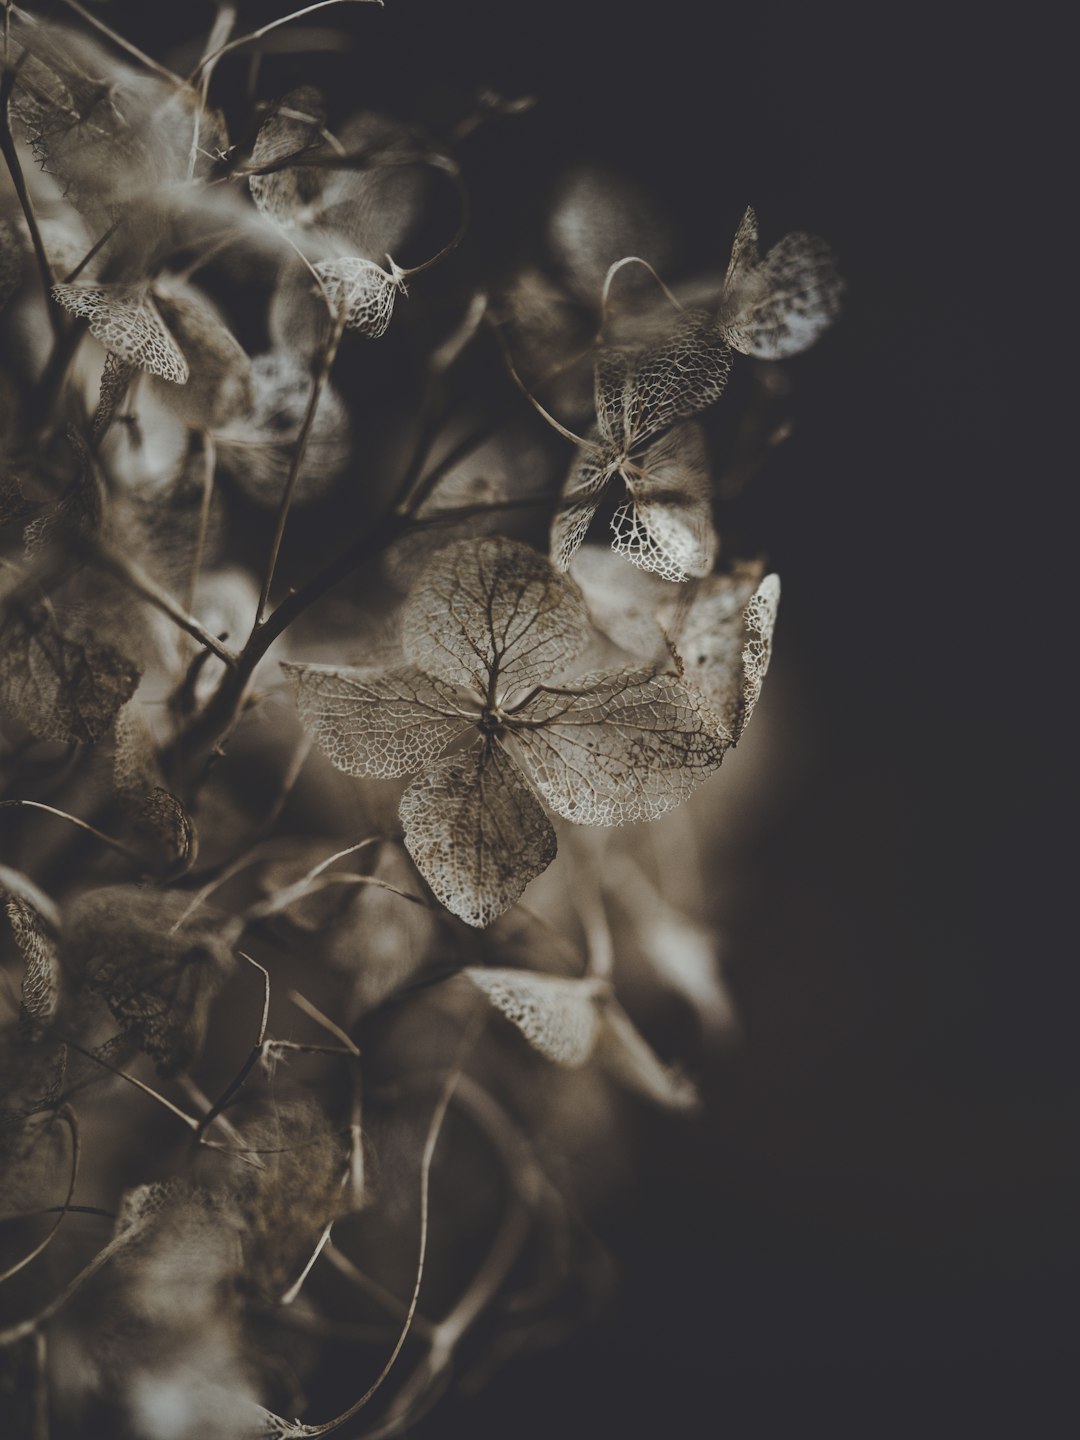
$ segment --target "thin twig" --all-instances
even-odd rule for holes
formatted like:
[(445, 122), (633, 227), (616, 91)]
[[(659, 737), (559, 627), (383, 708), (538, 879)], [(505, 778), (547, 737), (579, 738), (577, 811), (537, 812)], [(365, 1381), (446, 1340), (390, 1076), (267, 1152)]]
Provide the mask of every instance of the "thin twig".
[(204, 56), (193, 75), (192, 80), (207, 66), (215, 66), (222, 57), (246, 45), (254, 43), (263, 38), (274, 30), (312, 13), (335, 5), (347, 3), (372, 3), (382, 6), (384, 0), (318, 0), (318, 2), (305, 7), (224, 44), (208, 56)]
[(106, 834), (87, 822), (43, 802), (17, 799), (13, 800), (0, 801), (0, 810), (17, 807), (26, 807), (36, 809), (53, 815), (90, 834), (139, 867), (144, 868), (145, 858), (131, 850), (120, 841)]

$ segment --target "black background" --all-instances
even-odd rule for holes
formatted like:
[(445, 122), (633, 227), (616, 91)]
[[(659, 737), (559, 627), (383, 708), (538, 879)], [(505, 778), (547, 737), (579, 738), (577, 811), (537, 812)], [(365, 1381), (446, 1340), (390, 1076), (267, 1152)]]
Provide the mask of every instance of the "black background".
[[(1031, 44), (979, 6), (943, 9), (590, 0), (389, 0), (383, 12), (350, 6), (322, 18), (357, 36), (354, 55), (322, 63), (329, 92), (405, 114), (430, 112), (479, 83), (539, 97), (537, 109), (478, 138), (477, 242), (496, 251), (505, 226), (541, 212), (545, 185), (572, 159), (614, 164), (653, 187), (686, 228), (686, 268), (721, 266), (742, 206), (755, 204), (769, 242), (793, 227), (818, 231), (835, 243), (851, 288), (847, 315), (834, 334), (794, 366), (796, 435), (741, 501), (737, 523), (764, 541), (785, 585), (776, 666), (788, 675), (811, 765), (756, 839), (755, 884), (738, 914), (729, 976), (744, 1025), (742, 1052), (710, 1081), (710, 1121), (696, 1131), (658, 1125), (642, 1185), (614, 1202), (604, 1233), (625, 1275), (615, 1309), (562, 1352), (512, 1363), (477, 1400), (447, 1402), (422, 1433), (539, 1436), (838, 1433), (885, 1434), (1068, 1433), (1067, 1377), (1077, 1362), (1076, 997), (1068, 946), (1052, 926), (1049, 823), (1056, 777), (1041, 720), (1039, 559), (1050, 525), (1047, 484), (1010, 450), (1017, 371), (1038, 361), (1017, 353), (1016, 309), (1038, 255), (1030, 241), (1029, 134), (1016, 118), (1041, 104)], [(112, 6), (149, 48), (209, 20), (210, 6)], [(277, 16), (285, 7), (245, 5), (244, 20)]]

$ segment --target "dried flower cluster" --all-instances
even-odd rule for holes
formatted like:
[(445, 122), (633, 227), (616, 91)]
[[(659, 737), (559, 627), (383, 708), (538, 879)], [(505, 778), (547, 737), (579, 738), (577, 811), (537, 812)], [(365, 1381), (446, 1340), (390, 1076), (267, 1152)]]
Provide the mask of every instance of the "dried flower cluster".
[[(837, 315), (843, 287), (823, 241), (791, 233), (761, 256), (753, 211), (739, 225), (726, 274), (667, 287), (664, 228), (612, 180), (577, 172), (554, 201), (547, 263), (480, 274), (470, 253), (470, 137), (482, 123), (512, 128), (527, 103), (484, 94), (442, 135), (368, 112), (336, 114), (314, 86), (266, 94), (259, 44), (291, 17), (244, 36), (225, 5), (194, 74), (182, 79), (72, 3), (69, 24), (6, 5), (0, 92), (0, 431), (0, 894), (5, 912), (0, 997), (0, 1412), (5, 1436), (120, 1434), (162, 1440), (404, 1432), (458, 1372), (464, 1338), (480, 1375), (535, 1334), (554, 1335), (603, 1292), (603, 1256), (580, 1214), (570, 1155), (624, 1137), (628, 1097), (682, 1111), (697, 1104), (692, 1080), (647, 1043), (649, 994), (677, 995), (710, 1038), (729, 1021), (708, 906), (674, 881), (645, 823), (680, 808), (741, 740), (768, 670), (780, 585), (757, 558), (720, 557), (714, 463), (746, 475), (785, 431), (775, 416), (740, 432), (743, 451), (721, 456), (706, 424), (741, 356), (750, 357), (761, 416), (784, 389), (774, 364), (808, 347)], [(402, 378), (397, 404), (372, 400), (383, 363)], [(360, 1386), (340, 1398), (341, 1355)]]

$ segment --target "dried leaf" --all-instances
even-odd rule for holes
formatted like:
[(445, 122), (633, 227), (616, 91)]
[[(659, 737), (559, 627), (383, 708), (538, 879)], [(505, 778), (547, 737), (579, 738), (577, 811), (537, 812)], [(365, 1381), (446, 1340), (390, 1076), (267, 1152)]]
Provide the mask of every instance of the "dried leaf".
[(652, 444), (627, 481), (631, 499), (617, 509), (611, 523), (615, 537), (613, 549), (635, 564), (674, 582), (707, 575), (714, 564), (717, 546), (710, 500), (710, 479), (703, 435), (698, 425), (685, 422)]
[(130, 660), (110, 645), (76, 633), (64, 633), (51, 609), (42, 604), (9, 601), (0, 628), (0, 692), (6, 712), (16, 717), (35, 737), (66, 742), (92, 743), (106, 735), (120, 707), (130, 698), (138, 684), (139, 672)]
[(603, 987), (587, 980), (555, 976), (524, 970), (467, 967), (463, 972), (487, 997), (492, 1005), (506, 1017), (535, 1049), (552, 1061), (570, 1067), (582, 1066), (592, 1054), (600, 1028), (601, 1012), (596, 1000)]
[(400, 279), (384, 270), (377, 263), (358, 257), (343, 257), (318, 263), (313, 268), (323, 286), (330, 309), (334, 314), (344, 314), (347, 328), (356, 330), (371, 339), (381, 338), (389, 326), (397, 295), (405, 291)]
[(301, 722), (333, 764), (347, 774), (386, 777), (413, 774), (438, 757), (467, 727), (470, 718), (461, 711), (461, 699), (453, 687), (413, 666), (390, 670), (347, 668), (287, 663), (281, 666), (294, 685)]
[(761, 565), (748, 565), (728, 575), (712, 577), (696, 589), (687, 603), (670, 611), (670, 637), (682, 662), (684, 681), (703, 696), (720, 723), (722, 736), (732, 745), (741, 737), (757, 702), (770, 659), (772, 635), (780, 596), (780, 578), (774, 574), (761, 578)]
[(407, 660), (450, 683), (472, 687), (480, 696), (506, 697), (507, 692), (551, 680), (584, 651), (590, 636), (588, 617), (581, 597), (573, 583), (555, 573), (545, 558), (521, 543), (495, 537), (456, 542), (435, 555), (405, 604), (402, 635)]
[(221, 916), (203, 906), (184, 919), (191, 899), (183, 893), (118, 886), (87, 892), (72, 904), (65, 928), (65, 958), (74, 973), (105, 1001), (124, 1034), (155, 1060), (161, 1075), (174, 1074), (188, 1066), (201, 1047), (211, 1001), (233, 963), (230, 946), (238, 933), (238, 922), (225, 923)]
[(518, 900), (529, 881), (542, 872), (556, 856), (556, 837), (548, 819), (515, 766), (495, 741), (489, 741), (464, 753), (443, 760), (417, 779), (403, 795), (400, 810), (408, 852), (438, 898), (449, 910), (471, 925), (484, 926)]
[(138, 285), (99, 285), (57, 284), (52, 287), (52, 297), (70, 312), (86, 319), (91, 333), (107, 350), (165, 380), (182, 386), (188, 380), (189, 368), (183, 353), (165, 325), (147, 287)]
[(725, 279), (720, 316), (728, 343), (740, 352), (770, 361), (787, 358), (806, 350), (839, 314), (845, 289), (831, 249), (825, 241), (803, 232), (791, 232), (771, 248), (762, 260), (759, 256), (756, 218), (752, 209), (747, 210), (739, 227)]
[(576, 683), (575, 691), (538, 696), (528, 711), (529, 728), (514, 728), (512, 746), (526, 773), (552, 810), (577, 824), (608, 826), (653, 819), (680, 804), (721, 762), (725, 748), (715, 735), (716, 720), (677, 678), (640, 669), (611, 676), (587, 677)]

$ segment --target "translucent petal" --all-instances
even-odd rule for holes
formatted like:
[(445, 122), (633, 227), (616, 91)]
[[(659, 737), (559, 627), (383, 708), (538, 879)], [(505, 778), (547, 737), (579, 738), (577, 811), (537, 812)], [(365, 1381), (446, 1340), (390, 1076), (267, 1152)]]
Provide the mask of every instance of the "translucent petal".
[(520, 717), (524, 724), (511, 723), (512, 742), (529, 777), (552, 810), (577, 824), (614, 825), (653, 819), (680, 804), (721, 762), (725, 748), (715, 733), (715, 720), (678, 678), (640, 669), (615, 675), (583, 678), (576, 693), (539, 695)]
[(626, 434), (628, 439), (636, 444), (678, 420), (702, 411), (717, 400), (725, 388), (732, 362), (731, 353), (715, 320), (704, 311), (685, 311), (680, 315), (664, 341), (651, 346), (639, 356), (634, 367), (633, 384), (626, 403)]
[(318, 263), (313, 268), (324, 285), (331, 308), (338, 313), (345, 311), (347, 328), (354, 329), (372, 339), (380, 338), (389, 326), (397, 295), (404, 292), (399, 282), (373, 261), (357, 257), (345, 257)]
[(801, 232), (789, 233), (758, 262), (746, 246), (740, 255), (733, 254), (726, 279), (721, 310), (724, 333), (729, 343), (740, 352), (768, 360), (786, 359), (808, 348), (839, 314), (845, 286), (838, 272), (832, 250), (823, 239)]
[(406, 791), (399, 806), (407, 850), (436, 896), (451, 912), (473, 926), (484, 926), (515, 903), (529, 882), (550, 865), (557, 851), (555, 831), (513, 762), (495, 742), (487, 743), (446, 759), (424, 773)]
[(526, 970), (468, 967), (462, 972), (486, 995), (489, 1000), (522, 1034), (531, 1045), (548, 1059), (569, 1067), (580, 1067), (590, 1058), (599, 1032), (600, 1022), (596, 985), (586, 980), (548, 975)]
[(305, 729), (337, 768), (353, 776), (392, 777), (416, 773), (445, 750), (471, 723), (459, 713), (460, 697), (450, 686), (412, 666), (391, 670), (290, 664), (281, 665), (294, 687), (300, 719)]
[(696, 424), (683, 424), (656, 441), (632, 472), (625, 472), (632, 499), (617, 510), (612, 522), (615, 537), (613, 549), (641, 567), (674, 582), (708, 574), (716, 558), (717, 540), (713, 526), (708, 465), (703, 434)]
[(771, 639), (780, 593), (779, 578), (773, 574), (761, 579), (761, 565), (747, 565), (730, 574), (713, 577), (697, 588), (682, 611), (671, 614), (669, 635), (682, 661), (684, 681), (701, 694), (721, 724), (724, 737), (733, 745), (740, 738), (758, 699), (771, 652)]
[(613, 473), (613, 456), (597, 448), (579, 449), (566, 480), (552, 524), (550, 550), (551, 562), (560, 570), (566, 570), (583, 541), (602, 499), (604, 489)]
[(87, 319), (91, 333), (109, 351), (163, 379), (183, 385), (189, 376), (188, 364), (182, 352), (165, 325), (145, 287), (124, 285), (100, 286), (57, 284), (52, 287), (52, 297), (72, 313)]
[(583, 651), (591, 638), (588, 617), (577, 586), (554, 570), (546, 558), (524, 544), (499, 537), (459, 541), (439, 552), (423, 573), (404, 607), (402, 632), (406, 659), (452, 683), (472, 686), (482, 697), (488, 693), (489, 677), (496, 680), (496, 695), (505, 696), (508, 687), (523, 687), (554, 678)]

